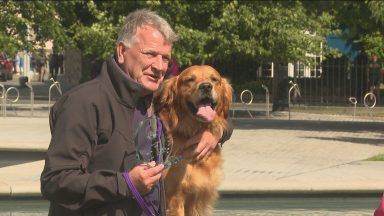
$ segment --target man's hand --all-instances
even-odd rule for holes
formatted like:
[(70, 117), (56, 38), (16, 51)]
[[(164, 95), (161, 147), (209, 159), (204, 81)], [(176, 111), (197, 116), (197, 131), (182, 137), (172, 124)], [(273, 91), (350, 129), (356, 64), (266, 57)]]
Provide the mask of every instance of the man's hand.
[(186, 148), (187, 148), (193, 145), (196, 145), (194, 152), (194, 156), (196, 160), (200, 160), (207, 156), (209, 156), (216, 147), (216, 146), (222, 135), (221, 131), (220, 136), (216, 136), (210, 132), (208, 131), (203, 131), (192, 138), (186, 142), (185, 147)]
[(164, 165), (160, 164), (156, 166), (154, 161), (151, 162), (146, 164), (141, 164), (133, 168), (129, 173), (129, 175), (134, 185), (140, 193), (140, 194), (144, 195), (150, 192), (152, 189), (155, 183), (160, 179), (162, 170), (164, 169)]

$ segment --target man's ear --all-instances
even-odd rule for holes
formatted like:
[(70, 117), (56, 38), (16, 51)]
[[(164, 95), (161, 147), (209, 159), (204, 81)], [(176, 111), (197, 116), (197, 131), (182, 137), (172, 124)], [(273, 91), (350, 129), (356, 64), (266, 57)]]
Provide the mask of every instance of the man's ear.
[(119, 64), (123, 64), (124, 62), (124, 52), (125, 52), (127, 48), (126, 47), (123, 43), (124, 42), (119, 42), (116, 48), (116, 54), (117, 60)]

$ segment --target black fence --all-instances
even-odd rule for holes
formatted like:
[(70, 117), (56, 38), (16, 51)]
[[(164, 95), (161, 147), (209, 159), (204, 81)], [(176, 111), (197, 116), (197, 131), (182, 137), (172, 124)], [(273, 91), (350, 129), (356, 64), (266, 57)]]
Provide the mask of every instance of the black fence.
[[(224, 73), (230, 77), (235, 91), (235, 101), (240, 102), (240, 95), (242, 91), (246, 89), (252, 91), (255, 103), (265, 102), (265, 91), (262, 87), (263, 84), (268, 87), (272, 104), (274, 96), (280, 94), (284, 95), (284, 104), (288, 104), (288, 89), (293, 85), (289, 84), (290, 80), (297, 84), (300, 90), (301, 95), (291, 92), (291, 102), (295, 104), (313, 106), (351, 106), (349, 98), (354, 97), (359, 105), (363, 105), (364, 101), (364, 96), (369, 92), (368, 75), (368, 58), (363, 55), (357, 57), (355, 61), (351, 62), (346, 57), (336, 58), (329, 58), (321, 62), (321, 67), (311, 71), (305, 75), (301, 72), (299, 67), (294, 66), (293, 72), (290, 77), (286, 64), (281, 67), (285, 71), (283, 77), (278, 79), (283, 80), (283, 84), (278, 87), (273, 88), (274, 79), (278, 77), (272, 77), (270, 71), (271, 69), (255, 62), (250, 61), (237, 63), (237, 69), (234, 65), (230, 64), (220, 68)], [(383, 101), (379, 99), (384, 97), (384, 89), (381, 89), (377, 98), (376, 106), (383, 106)], [(245, 100), (249, 101), (248, 93)], [(273, 76), (276, 76), (276, 71)]]
[(338, 59), (329, 59), (322, 62), (322, 72), (319, 77), (303, 78), (294, 78), (300, 88), (301, 94), (300, 102), (307, 105), (325, 105), (329, 106), (336, 105), (350, 105), (349, 98), (351, 97), (355, 97), (359, 103), (363, 103), (364, 95), (369, 92), (368, 77), (368, 64), (366, 58), (360, 58), (353, 62), (351, 62), (343, 58)]

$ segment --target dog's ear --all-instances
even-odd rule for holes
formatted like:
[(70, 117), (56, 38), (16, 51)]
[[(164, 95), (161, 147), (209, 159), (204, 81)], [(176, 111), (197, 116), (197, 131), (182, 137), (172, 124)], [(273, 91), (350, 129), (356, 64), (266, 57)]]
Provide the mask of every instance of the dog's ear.
[(155, 92), (153, 102), (155, 113), (158, 114), (164, 109), (169, 109), (172, 105), (175, 97), (176, 89), (176, 85), (177, 77), (173, 77), (169, 79), (164, 81), (161, 86), (159, 90)]
[(224, 78), (222, 78), (221, 81), (221, 97), (218, 106), (218, 113), (219, 115), (225, 117), (223, 118), (227, 118), (229, 113), (229, 108), (230, 104), (232, 101), (232, 93), (233, 91), (231, 86), (228, 81)]
[(176, 96), (177, 82), (178, 77), (173, 77), (169, 79), (164, 81), (161, 86), (159, 90), (155, 92), (153, 102), (153, 106), (155, 113), (155, 114), (159, 116), (163, 122), (166, 121), (168, 126), (172, 126), (176, 124), (177, 124), (178, 119), (177, 118), (177, 114), (176, 114), (174, 101)]

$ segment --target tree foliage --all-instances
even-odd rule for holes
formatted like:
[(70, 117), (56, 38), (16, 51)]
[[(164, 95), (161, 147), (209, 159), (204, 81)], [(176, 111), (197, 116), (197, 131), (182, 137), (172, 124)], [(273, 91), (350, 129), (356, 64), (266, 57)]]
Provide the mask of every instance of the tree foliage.
[[(381, 52), (380, 56), (384, 56), (383, 51), (383, 43), (384, 3), (380, 1), (239, 1), (235, 0), (197, 1), (174, 0), (170, 1), (151, 0), (145, 1), (138, 0), (132, 1), (2, 1), (0, 11), (0, 27), (5, 30), (0, 33), (1, 50), (14, 50), (24, 49), (32, 50), (49, 40), (53, 41), (55, 49), (63, 49), (67, 47), (78, 48), (89, 58), (101, 60), (113, 53), (117, 34), (124, 18), (128, 13), (139, 8), (148, 8), (156, 11), (169, 21), (181, 38), (174, 46), (174, 55), (181, 65), (232, 61), (232, 59), (252, 59), (259, 62), (266, 61), (284, 62), (295, 61), (308, 61), (307, 53), (325, 53), (330, 52), (326, 45), (326, 35), (337, 32), (345, 28), (349, 29), (350, 35), (344, 35), (362, 44), (366, 53)], [(28, 33), (28, 28), (34, 29), (35, 35), (32, 41)]]
[(331, 9), (329, 9), (334, 17), (337, 25), (336, 27), (340, 29), (347, 29), (346, 34), (340, 35), (346, 39), (360, 44), (365, 54), (370, 55), (375, 53), (384, 60), (384, 1), (369, 1), (335, 1), (331, 3)]
[[(18, 50), (27, 50), (32, 51), (39, 47), (44, 47), (44, 44), (51, 39), (54, 43), (68, 46), (72, 45), (65, 31), (60, 22), (60, 17), (58, 17), (54, 6), (54, 2), (30, 1), (2, 1), (0, 7), (0, 26), (2, 30), (0, 33), (0, 46), (1, 50), (5, 50), (10, 53), (14, 53)], [(35, 32), (32, 35), (31, 32)]]

